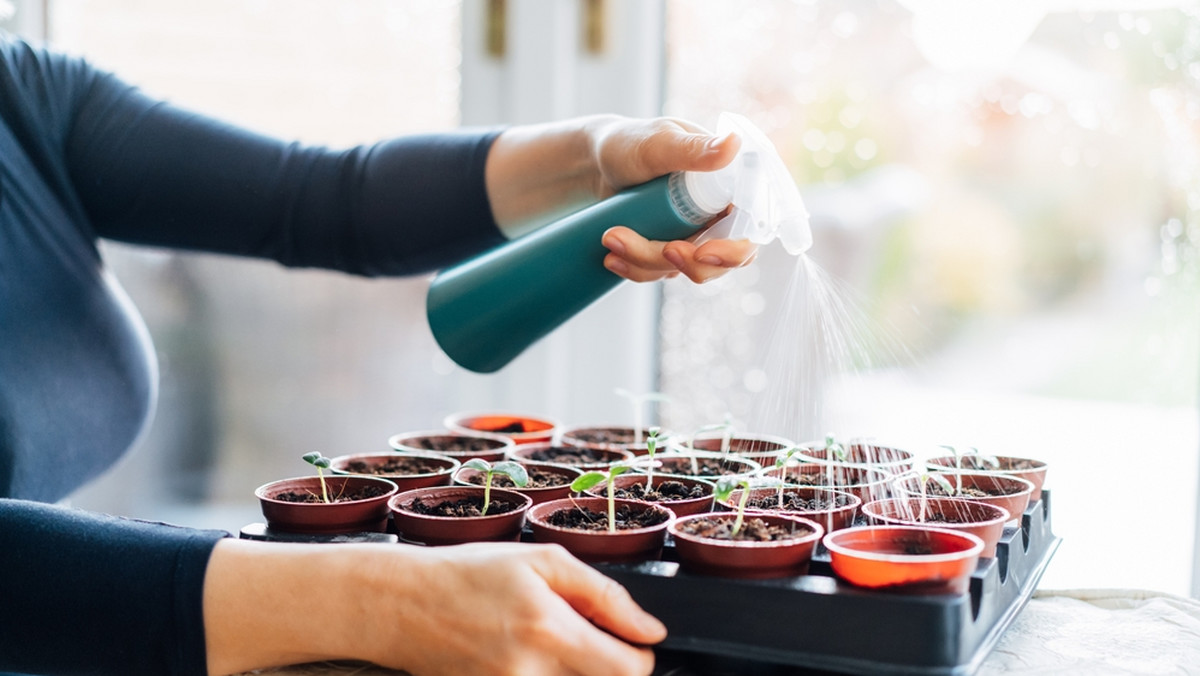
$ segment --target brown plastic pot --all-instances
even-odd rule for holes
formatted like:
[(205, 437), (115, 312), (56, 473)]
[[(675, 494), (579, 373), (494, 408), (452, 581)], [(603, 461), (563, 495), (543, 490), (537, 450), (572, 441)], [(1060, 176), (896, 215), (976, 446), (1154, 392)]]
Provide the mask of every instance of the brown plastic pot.
[(727, 446), (725, 437), (717, 431), (694, 436), (690, 439), (678, 440), (672, 446), (672, 450), (681, 453), (696, 451), (715, 453), (730, 452), (742, 458), (751, 460), (765, 467), (774, 465), (777, 458), (795, 446), (794, 442), (779, 436), (760, 434), (736, 434), (729, 437)]
[[(892, 484), (897, 478), (883, 469), (863, 466), (831, 465), (820, 463), (802, 462), (798, 464), (790, 464), (785, 467), (768, 470), (767, 475), (783, 479), (785, 483), (839, 490), (857, 495), (863, 503), (892, 496)], [(826, 485), (831, 474), (833, 482), (832, 486)]]
[[(712, 511), (714, 507), (714, 484), (698, 478), (674, 476), (667, 477), (656, 474), (652, 478), (652, 487), (664, 481), (676, 481), (688, 486), (702, 486), (706, 491), (706, 495), (702, 497), (679, 500), (671, 500), (652, 502), (668, 508), (677, 516), (682, 516)], [(626, 489), (635, 484), (646, 484), (647, 477), (643, 474), (622, 474), (613, 479), (614, 489)], [(607, 499), (607, 482), (602, 482), (586, 492), (592, 496)]]
[[(926, 490), (930, 497), (952, 497), (985, 503), (1000, 507), (1007, 511), (1011, 520), (1019, 519), (1028, 506), (1033, 489), (1033, 483), (1017, 477), (999, 474), (973, 473), (960, 473), (947, 471), (942, 473), (952, 485), (956, 485), (956, 476), (961, 476), (963, 489), (971, 488), (993, 494), (985, 497), (975, 497), (967, 495), (945, 496), (940, 486), (932, 481), (927, 482)], [(898, 482), (895, 486), (897, 497), (919, 498), (921, 494), (920, 480), (914, 476)]]
[(553, 513), (578, 507), (597, 513), (606, 513), (608, 501), (602, 498), (584, 497), (555, 500), (532, 507), (528, 513), (528, 523), (535, 541), (559, 544), (579, 559), (588, 563), (611, 562), (631, 562), (658, 559), (668, 526), (675, 516), (668, 508), (651, 503), (620, 500), (614, 501), (618, 506), (623, 505), (638, 511), (654, 510), (666, 516), (663, 522), (654, 526), (613, 532), (572, 529), (551, 525), (547, 520)]
[(882, 446), (860, 441), (845, 445), (845, 459), (829, 458), (829, 454), (824, 448), (824, 442), (811, 442), (803, 444), (801, 450), (795, 455), (802, 461), (809, 461), (819, 463), (832, 462), (837, 465), (868, 467), (884, 470), (894, 475), (899, 475), (912, 471), (916, 463), (914, 454), (905, 450), (886, 446)]
[(325, 476), (325, 484), (329, 495), (333, 497), (368, 486), (377, 486), (385, 489), (382, 495), (367, 499), (325, 503), (302, 503), (279, 500), (276, 496), (288, 492), (306, 492), (318, 495), (322, 494), (321, 481), (317, 476), (291, 478), (274, 481), (258, 487), (255, 493), (269, 528), (282, 532), (320, 534), (341, 534), (363, 532), (384, 532), (387, 526), (388, 502), (398, 491), (396, 484), (384, 478), (355, 475), (351, 476)]
[[(819, 523), (827, 533), (852, 526), (863, 500), (851, 492), (814, 487), (794, 486), (784, 486), (784, 494), (797, 494), (808, 501), (818, 497), (827, 502), (841, 498), (846, 499), (849, 504), (816, 510), (746, 508), (746, 513), (777, 513), (801, 516)], [(732, 492), (727, 500), (719, 501), (721, 507), (735, 512), (744, 491), (740, 489)], [(769, 496), (773, 498), (778, 496), (778, 488), (756, 488), (751, 490), (749, 500)]]
[(479, 458), (491, 462), (503, 460), (507, 451), (516, 445), (512, 440), (504, 436), (481, 433), (456, 433), (443, 430), (430, 430), (408, 432), (394, 435), (389, 438), (389, 446), (397, 451), (407, 453), (434, 453), (454, 458), (460, 462), (475, 458)]
[[(415, 453), (407, 454), (389, 452), (385, 453), (344, 455), (331, 459), (330, 471), (340, 475), (380, 476), (394, 482), (401, 491), (434, 486), (449, 485), (453, 473), (460, 465), (458, 460), (442, 455), (426, 453), (420, 454)], [(375, 469), (365, 472), (354, 472), (348, 468), (351, 463), (360, 462), (371, 468), (384, 467), (396, 458), (417, 457), (437, 467), (432, 472), (404, 474), (387, 472)]]
[[(582, 472), (578, 468), (554, 465), (538, 465), (539, 470), (563, 477), (561, 485), (537, 488), (521, 487), (515, 487), (509, 484), (502, 487), (505, 489), (529, 496), (535, 505), (552, 500), (565, 498), (571, 495), (570, 485)], [(478, 486), (482, 483), (472, 482), (472, 478), (478, 478), (483, 472), (470, 468), (461, 468), (454, 474), (454, 485)], [(494, 476), (493, 483), (499, 478)]]
[[(517, 446), (507, 452), (507, 459), (527, 464), (570, 466), (584, 471), (593, 470), (606, 470), (614, 463), (631, 460), (635, 457), (633, 451), (611, 448), (589, 448), (547, 443), (531, 443)], [(595, 458), (595, 461), (568, 459), (551, 460), (546, 457), (550, 453), (568, 456), (574, 453), (585, 453)]]
[[(734, 455), (696, 451), (686, 453), (674, 452), (655, 455), (655, 460), (662, 464), (654, 469), (654, 475), (698, 478), (708, 480), (714, 480), (722, 476), (743, 475), (758, 471), (761, 467), (757, 462)], [(702, 464), (699, 473), (693, 472), (693, 458), (698, 462), (707, 461), (711, 464), (714, 460), (721, 467), (718, 473), (707, 472)], [(645, 471), (637, 467), (636, 471)]]
[[(1012, 456), (993, 456), (999, 463), (999, 469), (993, 469), (981, 462), (972, 461), (973, 456), (968, 456), (962, 461), (969, 464), (964, 468), (972, 473), (999, 474), (1014, 476), (1029, 481), (1035, 486), (1030, 498), (1031, 503), (1041, 499), (1041, 494), (1049, 464), (1043, 461)], [(926, 465), (930, 470), (958, 470), (958, 460), (952, 456), (938, 456), (927, 460)], [(1022, 463), (1028, 463), (1035, 466), (1031, 469), (1016, 469), (1012, 467)]]
[(746, 514), (745, 519), (759, 519), (771, 525), (804, 529), (804, 533), (792, 539), (775, 541), (740, 541), (705, 538), (682, 531), (681, 527), (694, 520), (705, 519), (732, 521), (738, 516), (733, 512), (695, 514), (677, 519), (669, 528), (681, 566), (691, 572), (733, 578), (756, 579), (795, 576), (806, 574), (816, 544), (824, 534), (822, 526), (809, 519), (784, 513), (764, 513)]
[[(640, 442), (636, 441), (637, 435), (633, 426), (608, 425), (606, 426), (583, 426), (568, 428), (562, 432), (558, 443), (565, 446), (612, 450), (612, 449), (629, 451), (637, 457), (648, 453), (646, 438), (648, 432), (643, 428)], [(660, 430), (656, 443), (656, 451), (662, 451), (672, 442), (673, 434)]]
[(444, 419), (443, 423), (447, 429), (460, 434), (468, 434), (483, 433), (500, 435), (508, 438), (518, 445), (532, 443), (548, 443), (559, 433), (560, 427), (558, 423), (547, 418), (514, 413), (482, 411), (483, 412), (462, 412), (451, 414)]
[(970, 533), (980, 538), (985, 544), (980, 556), (994, 558), (997, 544), (1004, 531), (1004, 524), (1011, 519), (1006, 509), (986, 503), (955, 498), (927, 498), (925, 518), (950, 518), (958, 521), (921, 521), (921, 498), (893, 498), (867, 503), (862, 506), (862, 512), (871, 523), (881, 525), (901, 525), (938, 528)]
[(411, 506), (416, 499), (431, 501), (456, 500), (468, 498), (483, 498), (484, 487), (456, 486), (442, 486), (412, 490), (397, 494), (387, 503), (392, 513), (394, 526), (404, 540), (432, 546), (437, 546), (486, 541), (517, 541), (525, 522), (527, 509), (533, 504), (529, 496), (509, 490), (493, 488), (490, 493), (491, 499), (504, 501), (515, 506), (513, 510), (502, 513), (476, 517), (450, 517), (427, 515), (412, 511)]
[(977, 566), (984, 543), (975, 535), (949, 530), (907, 526), (868, 526), (844, 529), (825, 535), (823, 542), (830, 554), (832, 568), (836, 576), (856, 586), (885, 590), (960, 594), (967, 591), (970, 578)]

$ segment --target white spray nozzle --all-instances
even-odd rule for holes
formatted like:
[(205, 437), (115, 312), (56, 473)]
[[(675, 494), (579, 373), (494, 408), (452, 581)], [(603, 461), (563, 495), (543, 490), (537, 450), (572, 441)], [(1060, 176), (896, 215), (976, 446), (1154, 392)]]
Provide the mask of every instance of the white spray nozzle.
[(685, 179), (689, 191), (698, 202), (730, 204), (730, 212), (702, 233), (697, 241), (716, 239), (747, 239), (761, 246), (777, 238), (789, 253), (797, 256), (812, 247), (812, 239), (808, 215), (797, 187), (786, 167), (766, 135), (745, 117), (725, 111), (719, 116), (717, 134), (722, 135), (732, 132), (741, 138), (741, 148), (733, 161), (724, 168), (711, 172), (687, 172)]

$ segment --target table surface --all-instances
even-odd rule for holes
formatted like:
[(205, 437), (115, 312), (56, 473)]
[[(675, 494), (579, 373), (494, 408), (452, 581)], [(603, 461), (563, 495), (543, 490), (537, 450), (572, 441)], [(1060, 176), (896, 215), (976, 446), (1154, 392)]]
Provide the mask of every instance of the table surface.
[[(1090, 590), (1038, 591), (977, 671), (975, 676), (996, 676), (1002, 674), (1028, 676), (1085, 674), (1166, 676), (1172, 674), (1200, 674), (1200, 600), (1141, 590), (1100, 589)], [(361, 663), (322, 663), (256, 671), (249, 673), (274, 676), (393, 676), (402, 673)], [(657, 673), (661, 676), (734, 676), (728, 672), (662, 665)], [(780, 674), (807, 673), (795, 670), (779, 670)]]

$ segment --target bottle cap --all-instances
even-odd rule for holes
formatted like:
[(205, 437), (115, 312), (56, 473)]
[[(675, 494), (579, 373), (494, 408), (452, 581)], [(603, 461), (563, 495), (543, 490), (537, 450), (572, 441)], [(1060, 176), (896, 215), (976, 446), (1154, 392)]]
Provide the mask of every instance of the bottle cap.
[(719, 206), (711, 211), (719, 212), (723, 205), (730, 205), (730, 212), (707, 229), (697, 238), (697, 242), (719, 239), (747, 239), (762, 246), (777, 238), (789, 254), (798, 255), (811, 248), (812, 239), (808, 215), (798, 188), (770, 140), (748, 118), (724, 111), (719, 117), (717, 135), (733, 132), (741, 138), (741, 149), (729, 165), (713, 172), (685, 172), (685, 184), (689, 193), (698, 205)]

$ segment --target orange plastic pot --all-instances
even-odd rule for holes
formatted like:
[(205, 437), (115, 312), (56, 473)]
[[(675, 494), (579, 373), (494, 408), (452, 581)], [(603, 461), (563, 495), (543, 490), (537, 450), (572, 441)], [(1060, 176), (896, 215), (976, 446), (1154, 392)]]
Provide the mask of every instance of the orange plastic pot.
[(423, 514), (412, 510), (413, 501), (420, 499), (432, 502), (470, 498), (483, 498), (484, 487), (456, 486), (441, 486), (411, 490), (397, 494), (387, 503), (393, 515), (393, 523), (403, 539), (411, 542), (435, 546), (487, 541), (517, 541), (525, 522), (527, 509), (532, 505), (532, 498), (517, 492), (493, 488), (490, 493), (490, 499), (504, 501), (514, 506), (513, 510), (502, 513), (470, 517), (452, 517)]
[(597, 513), (606, 513), (608, 503), (607, 499), (592, 497), (548, 501), (530, 508), (528, 515), (528, 523), (535, 541), (559, 544), (580, 560), (591, 563), (608, 562), (632, 562), (657, 559), (660, 555), (667, 528), (674, 517), (673, 511), (659, 505), (635, 501), (615, 500), (617, 506), (624, 505), (636, 511), (657, 511), (665, 517), (662, 523), (653, 526), (609, 532), (605, 530), (593, 531), (566, 528), (550, 524), (548, 520), (553, 513), (578, 507)]
[[(840, 499), (849, 502), (844, 505), (814, 510), (746, 508), (746, 513), (780, 513), (800, 516), (817, 522), (828, 532), (851, 527), (863, 501), (858, 496), (848, 492), (814, 487), (784, 486), (784, 494), (797, 494), (807, 500), (819, 498), (828, 503)], [(736, 511), (744, 490), (739, 489), (732, 492), (727, 499), (719, 502), (722, 507), (731, 511)], [(757, 488), (750, 491), (750, 500), (765, 497), (778, 497), (778, 488)]]
[(443, 423), (447, 429), (460, 434), (484, 433), (501, 435), (510, 439), (516, 444), (541, 443), (550, 442), (560, 430), (558, 423), (547, 418), (513, 413), (489, 412), (461, 412), (447, 416)]
[[(345, 475), (380, 476), (394, 482), (401, 491), (434, 486), (448, 485), (454, 472), (460, 465), (459, 461), (448, 456), (426, 453), (401, 454), (393, 452), (372, 454), (359, 454), (339, 456), (331, 459), (330, 470), (336, 474)], [(382, 473), (378, 470), (356, 473), (348, 467), (354, 463), (362, 463), (370, 467), (385, 467), (389, 461), (407, 457), (419, 458), (436, 468), (428, 472), (403, 474), (397, 473)]]
[[(542, 487), (515, 487), (510, 484), (504, 486), (504, 490), (509, 490), (529, 496), (535, 505), (552, 500), (568, 497), (571, 493), (570, 485), (582, 472), (578, 469), (571, 467), (552, 465), (539, 465), (539, 470), (561, 476), (563, 481), (561, 485)], [(483, 473), (471, 468), (461, 468), (454, 474), (454, 481), (455, 485), (477, 486), (482, 484), (473, 480)]]
[(795, 529), (800, 532), (796, 538), (773, 541), (742, 541), (707, 538), (685, 532), (684, 528), (689, 522), (701, 519), (711, 519), (719, 521), (733, 521), (738, 516), (733, 513), (721, 512), (717, 513), (702, 513), (679, 518), (669, 526), (668, 531), (672, 536), (681, 566), (690, 572), (732, 578), (755, 579), (796, 576), (806, 574), (816, 545), (826, 531), (817, 522), (802, 517), (778, 513), (746, 514), (745, 519), (759, 519), (771, 525)]
[(515, 446), (515, 442), (507, 437), (479, 432), (458, 433), (441, 430), (429, 430), (396, 434), (389, 438), (389, 446), (397, 451), (405, 453), (435, 453), (451, 457), (461, 461), (478, 458), (491, 462), (503, 460), (507, 451)]
[[(703, 497), (678, 500), (664, 500), (651, 503), (661, 505), (668, 508), (678, 517), (712, 511), (714, 507), (714, 485), (710, 482), (695, 478), (674, 476), (664, 477), (655, 474), (652, 478), (652, 486), (656, 486), (660, 483), (666, 481), (675, 481), (690, 487), (695, 486), (702, 486), (707, 493)], [(646, 474), (624, 474), (616, 477), (613, 481), (615, 489), (626, 489), (636, 484), (645, 484), (647, 480)], [(586, 492), (592, 496), (607, 499), (607, 482), (602, 482)]]
[[(966, 456), (961, 462), (967, 463), (964, 469), (973, 473), (998, 474), (1013, 476), (1029, 481), (1035, 486), (1030, 498), (1031, 503), (1041, 499), (1041, 493), (1049, 465), (1043, 461), (1012, 456), (994, 456), (1000, 467), (994, 470), (980, 461), (975, 461), (973, 456)], [(926, 466), (931, 469), (938, 470), (957, 470), (959, 460), (952, 456), (939, 456), (926, 460)], [(1016, 469), (1011, 467), (1025, 463), (1034, 465), (1033, 469)]]
[[(1033, 483), (1017, 477), (1000, 474), (972, 473), (961, 473), (947, 471), (942, 474), (956, 487), (957, 477), (961, 477), (964, 490), (970, 488), (994, 494), (986, 496), (954, 495), (949, 497), (981, 502), (1003, 508), (1009, 513), (1010, 520), (1019, 519), (1028, 506), (1033, 489)], [(922, 493), (919, 478), (911, 477), (896, 484), (895, 488), (898, 497), (919, 498)], [(946, 497), (938, 484), (930, 480), (925, 488), (931, 497)]]
[(928, 498), (925, 508), (926, 518), (940, 517), (959, 519), (958, 523), (941, 521), (925, 522), (920, 521), (921, 509), (921, 498), (893, 498), (866, 503), (862, 507), (862, 513), (871, 523), (885, 525), (902, 525), (937, 528), (969, 533), (978, 537), (984, 542), (983, 557), (994, 558), (997, 544), (1004, 531), (1004, 524), (1010, 520), (1010, 515), (1003, 508), (986, 503), (955, 498)]
[(336, 496), (365, 487), (374, 486), (383, 489), (382, 495), (361, 500), (303, 503), (277, 499), (282, 492), (304, 492), (316, 495), (322, 495), (321, 480), (316, 476), (302, 477), (277, 480), (258, 487), (255, 493), (269, 528), (282, 532), (322, 534), (340, 534), (362, 532), (384, 532), (387, 526), (388, 502), (398, 491), (396, 484), (384, 478), (357, 475), (353, 476), (325, 476), (326, 492), (331, 496)]
[(977, 536), (951, 530), (905, 526), (865, 526), (845, 529), (826, 535), (823, 542), (831, 557), (831, 566), (837, 577), (856, 586), (882, 590), (917, 591), (924, 593), (964, 593), (968, 588), (970, 577), (975, 570), (984, 545)]

